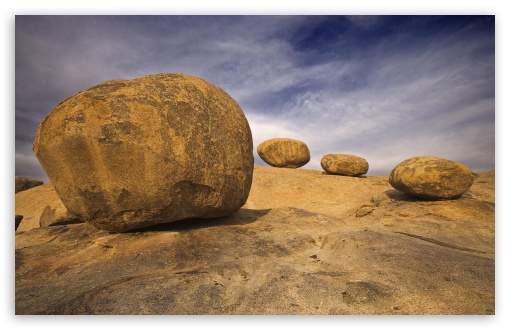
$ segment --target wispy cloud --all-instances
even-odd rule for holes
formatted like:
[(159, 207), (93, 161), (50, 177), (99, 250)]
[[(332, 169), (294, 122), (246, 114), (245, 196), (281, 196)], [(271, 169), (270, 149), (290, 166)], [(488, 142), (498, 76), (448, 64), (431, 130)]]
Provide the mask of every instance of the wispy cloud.
[[(494, 89), (494, 16), (454, 17), (432, 16), (393, 17), (389, 16), (154, 16), (96, 16), (42, 17), (32, 16), (16, 18), (16, 172), (41, 177), (27, 143), (33, 139), (38, 123), (57, 103), (80, 90), (110, 79), (127, 79), (160, 72), (179, 72), (201, 77), (223, 88), (241, 105), (250, 123), (255, 147), (267, 138), (288, 137), (302, 140), (310, 147), (312, 159), (306, 168), (320, 169), (320, 157), (327, 153), (355, 153), (370, 162), (370, 174), (387, 174), (397, 163), (411, 156), (429, 154), (460, 161), (476, 170), (494, 169)], [(257, 164), (263, 164), (255, 152)]]

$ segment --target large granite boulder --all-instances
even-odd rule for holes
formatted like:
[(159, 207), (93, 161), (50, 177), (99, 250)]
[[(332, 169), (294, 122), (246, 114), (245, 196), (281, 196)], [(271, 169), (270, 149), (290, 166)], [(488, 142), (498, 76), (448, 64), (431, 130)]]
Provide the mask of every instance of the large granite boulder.
[(321, 159), (321, 167), (329, 174), (349, 176), (359, 176), (367, 173), (369, 168), (369, 164), (365, 159), (358, 156), (347, 154), (326, 154)]
[(287, 138), (274, 138), (265, 141), (258, 145), (257, 152), (261, 159), (270, 165), (275, 167), (292, 168), (296, 168), (306, 165), (310, 160), (310, 153), (307, 145), (303, 142), (298, 140)]
[(391, 186), (398, 190), (417, 197), (430, 200), (447, 199), (457, 199), (469, 190), (475, 179), (475, 175), (469, 168), (462, 164), (447, 159), (427, 156), (409, 158), (397, 165), (392, 171), (389, 178), (389, 182)]
[(38, 180), (30, 178), (19, 176), (15, 176), (15, 193), (29, 189), (43, 184), (43, 181)]
[(40, 124), (34, 143), (34, 151), (66, 207), (72, 213), (101, 229), (118, 232), (189, 218), (211, 218), (231, 215), (245, 203), (250, 190), (253, 172), (252, 138), (250, 128), (241, 108), (225, 91), (202, 79), (180, 74), (157, 74), (131, 80), (112, 80), (82, 91), (60, 103)]

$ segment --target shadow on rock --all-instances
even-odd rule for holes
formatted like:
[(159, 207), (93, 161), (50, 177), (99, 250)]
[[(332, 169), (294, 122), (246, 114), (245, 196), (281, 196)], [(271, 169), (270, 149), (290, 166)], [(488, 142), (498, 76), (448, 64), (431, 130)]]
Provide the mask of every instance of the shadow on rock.
[(203, 228), (222, 226), (243, 225), (255, 222), (256, 221), (267, 214), (272, 209), (264, 209), (260, 210), (250, 209), (240, 209), (229, 217), (213, 218), (198, 218), (186, 219), (164, 224), (161, 224), (135, 230), (129, 231), (130, 232), (141, 232), (164, 231), (186, 231)]
[(390, 199), (397, 201), (407, 201), (412, 202), (419, 201), (423, 201), (425, 200), (419, 198), (394, 189), (391, 189), (384, 192)]
[(351, 178), (358, 178), (365, 179), (368, 177), (365, 175), (347, 175), (335, 174), (331, 174), (325, 171), (322, 171), (321, 174), (323, 175), (335, 177), (340, 177), (340, 178), (344, 177)]
[(399, 191), (395, 189), (391, 189), (384, 192), (389, 198), (395, 201), (414, 202), (421, 202), (425, 203), (429, 202), (432, 203), (454, 201), (465, 199), (473, 199), (472, 195), (468, 192), (462, 195), (461, 197), (452, 199), (436, 198), (432, 198), (418, 197)]

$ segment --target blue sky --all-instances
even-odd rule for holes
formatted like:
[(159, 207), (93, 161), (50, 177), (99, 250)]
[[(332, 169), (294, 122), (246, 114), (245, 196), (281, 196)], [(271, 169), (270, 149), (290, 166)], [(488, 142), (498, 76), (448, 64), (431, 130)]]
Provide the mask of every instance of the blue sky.
[[(461, 162), (477, 172), (495, 169), (495, 16), (271, 16), (17, 16), (15, 22), (15, 174), (48, 180), (31, 149), (39, 121), (61, 101), (79, 91), (111, 79), (129, 79), (162, 72), (179, 72), (203, 78), (225, 90), (239, 103), (249, 121), (255, 146), (268, 138), (285, 137), (299, 139), (308, 145), (312, 158), (303, 168), (320, 169), (320, 158), (327, 153), (348, 153), (364, 157), (370, 164), (368, 175), (387, 175), (401, 160), (420, 155), (438, 156)], [(255, 152), (255, 165), (266, 165)]]

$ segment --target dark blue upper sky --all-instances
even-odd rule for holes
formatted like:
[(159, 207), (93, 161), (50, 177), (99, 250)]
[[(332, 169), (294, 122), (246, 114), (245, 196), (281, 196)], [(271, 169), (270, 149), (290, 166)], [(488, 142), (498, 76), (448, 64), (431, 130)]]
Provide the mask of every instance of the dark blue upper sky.
[[(242, 107), (251, 126), (255, 147), (264, 140), (275, 137), (289, 137), (304, 141), (310, 147), (312, 159), (305, 168), (320, 169), (320, 158), (326, 153), (350, 153), (366, 158), (370, 165), (369, 174), (388, 174), (399, 162), (412, 156), (431, 155), (459, 161), (477, 171), (493, 170), (495, 166), (495, 16), (17, 16), (15, 23), (15, 90), (16, 174), (47, 180), (32, 151), (32, 144), (38, 124), (48, 112), (61, 101), (79, 91), (111, 79), (127, 79), (163, 72), (179, 72), (203, 78), (226, 90)], [(262, 161), (256, 155), (256, 164), (263, 165)]]

